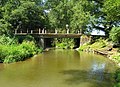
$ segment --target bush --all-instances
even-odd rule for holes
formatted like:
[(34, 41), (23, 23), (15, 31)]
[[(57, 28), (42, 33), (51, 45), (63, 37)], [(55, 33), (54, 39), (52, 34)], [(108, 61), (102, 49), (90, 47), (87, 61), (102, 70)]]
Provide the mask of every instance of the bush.
[(90, 48), (90, 44), (88, 43), (83, 44), (82, 46), (80, 46), (79, 50), (82, 51), (88, 49), (86, 48)]
[(117, 69), (115, 73), (115, 78), (114, 76), (116, 83), (114, 87), (120, 87), (120, 69)]
[(36, 54), (42, 52), (42, 51), (41, 47), (39, 50), (37, 47), (33, 41), (34, 41), (34, 38), (30, 37), (32, 36), (27, 36), (24, 41), (20, 44), (18, 44), (18, 42), (16, 38), (11, 38), (4, 35), (3, 35), (1, 36), (0, 37), (0, 62), (9, 63), (13, 62), (22, 61), (26, 59), (31, 57)]
[(116, 27), (112, 28), (112, 30), (110, 32), (110, 37), (112, 40), (114, 42), (119, 44), (120, 42), (120, 27)]
[(91, 48), (96, 49), (98, 49), (106, 47), (108, 43), (106, 42), (108, 41), (101, 38), (99, 39), (94, 43), (91, 45)]
[(0, 36), (0, 44), (6, 45), (11, 44), (17, 44), (17, 39), (15, 38), (11, 38), (4, 35)]
[(120, 62), (120, 53), (118, 53), (114, 55), (111, 57), (119, 62)]
[(81, 46), (80, 46), (79, 50), (82, 51), (88, 49), (101, 49), (107, 46), (108, 43), (107, 40), (105, 40), (101, 38), (99, 39), (97, 39), (95, 43), (91, 44), (90, 42), (88, 43), (86, 43)]
[(9, 45), (2, 45), (1, 43), (0, 48), (0, 62), (9, 63), (13, 62), (22, 61), (30, 57), (31, 57), (36, 54), (42, 52), (42, 49), (38, 49), (35, 44), (34, 42), (25, 41), (21, 44), (17, 44)]
[(65, 38), (61, 39), (58, 39), (54, 40), (54, 44), (57, 48), (68, 49), (72, 49), (74, 46), (74, 40), (72, 39)]

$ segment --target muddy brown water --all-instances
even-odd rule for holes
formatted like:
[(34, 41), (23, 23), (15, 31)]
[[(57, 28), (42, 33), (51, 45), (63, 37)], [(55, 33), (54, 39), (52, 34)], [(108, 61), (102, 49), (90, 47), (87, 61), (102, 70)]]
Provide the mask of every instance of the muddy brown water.
[(114, 73), (116, 69), (116, 65), (111, 61), (104, 57), (100, 55), (97, 55), (89, 53), (80, 52), (73, 50), (62, 50), (59, 49), (55, 50), (51, 50), (47, 52), (45, 52), (34, 57), (25, 61), (21, 62), (14, 63), (10, 64), (0, 64), (0, 87), (113, 87), (114, 83), (113, 77), (113, 73)]

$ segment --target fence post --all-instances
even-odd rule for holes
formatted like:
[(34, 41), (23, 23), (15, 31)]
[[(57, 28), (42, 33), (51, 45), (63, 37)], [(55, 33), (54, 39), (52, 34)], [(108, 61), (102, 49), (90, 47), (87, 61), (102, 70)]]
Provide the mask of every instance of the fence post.
[(41, 31), (39, 28), (39, 35)]
[(28, 34), (28, 30), (27, 28), (27, 32)]
[(55, 28), (55, 34), (57, 34), (57, 30)]
[(69, 29), (67, 29), (67, 34), (69, 34)]
[(19, 32), (22, 33), (22, 30)]
[(31, 35), (33, 32), (33, 30), (31, 30)]
[(43, 35), (44, 33), (44, 28), (42, 31)]
[(80, 32), (81, 31), (78, 31), (78, 35)]
[(15, 30), (15, 34), (17, 34), (17, 30)]

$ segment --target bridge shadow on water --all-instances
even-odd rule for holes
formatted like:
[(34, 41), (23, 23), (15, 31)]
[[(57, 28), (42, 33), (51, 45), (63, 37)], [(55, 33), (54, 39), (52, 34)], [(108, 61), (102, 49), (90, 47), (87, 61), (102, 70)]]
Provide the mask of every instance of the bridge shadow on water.
[(59, 72), (66, 76), (65, 83), (69, 85), (79, 85), (83, 83), (84, 84), (85, 83), (89, 83), (93, 85), (88, 87), (113, 87), (114, 84), (113, 73), (101, 72), (101, 70), (95, 71), (90, 71), (76, 70), (66, 70), (61, 72)]

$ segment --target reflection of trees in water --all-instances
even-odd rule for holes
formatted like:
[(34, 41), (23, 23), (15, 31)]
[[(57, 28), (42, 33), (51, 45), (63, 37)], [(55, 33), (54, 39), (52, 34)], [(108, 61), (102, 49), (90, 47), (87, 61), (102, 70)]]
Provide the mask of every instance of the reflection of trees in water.
[[(104, 80), (104, 75), (105, 67), (105, 63), (93, 63), (92, 68), (89, 72), (90, 79), (91, 78), (95, 78), (95, 79), (100, 81)], [(106, 77), (106, 76), (105, 75), (105, 77)]]
[(72, 84), (79, 85), (82, 83), (87, 82), (94, 84), (94, 87), (113, 87), (112, 73), (108, 73), (103, 71), (104, 70), (100, 70), (104, 67), (104, 65), (105, 64), (101, 65), (101, 69), (96, 69), (95, 67), (93, 71), (89, 71), (77, 70), (67, 70), (60, 72), (65, 75), (70, 75), (70, 77), (64, 81), (68, 84)]
[(80, 55), (78, 51), (74, 50), (67, 49), (69, 50), (65, 49), (67, 50), (63, 49), (65, 50), (61, 49), (59, 49), (51, 51), (54, 57), (55, 56), (57, 58), (61, 57), (70, 58), (80, 58)]

